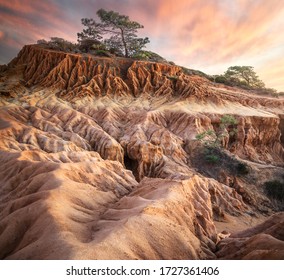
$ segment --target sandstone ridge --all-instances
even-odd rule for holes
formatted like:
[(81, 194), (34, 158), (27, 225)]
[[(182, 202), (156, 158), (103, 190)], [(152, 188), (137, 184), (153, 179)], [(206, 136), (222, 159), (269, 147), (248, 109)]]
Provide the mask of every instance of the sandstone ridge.
[[(118, 58), (107, 58), (57, 52), (32, 45), (24, 47), (16, 58), (6, 67), (1, 67), (0, 80), (0, 151), (1, 155), (0, 176), (0, 249), (2, 259), (155, 259), (284, 258), (284, 240), (277, 228), (276, 221), (283, 220), (282, 214), (271, 215), (280, 208), (264, 194), (263, 183), (269, 179), (280, 179), (283, 174), (284, 152), (284, 99), (258, 96), (237, 88), (232, 88), (214, 84), (202, 77), (186, 74), (180, 66)], [(237, 133), (223, 143), (224, 153), (219, 167), (202, 160), (202, 147), (195, 137), (199, 133), (211, 129), (217, 133), (221, 117), (230, 114), (238, 120)], [(237, 173), (235, 167), (238, 163), (247, 164), (250, 174), (242, 175)], [(238, 233), (233, 229), (236, 222), (245, 232)], [(237, 253), (239, 244), (245, 244), (246, 250)], [(223, 228), (231, 233), (229, 238), (220, 233)], [(263, 241), (267, 245), (257, 248), (253, 247)], [(263, 220), (263, 225), (251, 227)], [(280, 248), (277, 252), (273, 251), (276, 245)]]

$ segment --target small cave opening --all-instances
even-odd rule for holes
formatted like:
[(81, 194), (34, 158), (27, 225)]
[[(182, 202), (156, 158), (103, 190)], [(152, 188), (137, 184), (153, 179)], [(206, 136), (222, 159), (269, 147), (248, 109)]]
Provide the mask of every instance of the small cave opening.
[(8, 91), (0, 91), (0, 96), (2, 96), (4, 98), (10, 98), (11, 96), (10, 92)]
[(138, 161), (130, 158), (127, 154), (128, 153), (125, 153), (124, 158), (124, 164), (126, 169), (130, 170), (133, 174), (136, 180), (139, 181), (139, 178), (137, 170), (138, 168)]

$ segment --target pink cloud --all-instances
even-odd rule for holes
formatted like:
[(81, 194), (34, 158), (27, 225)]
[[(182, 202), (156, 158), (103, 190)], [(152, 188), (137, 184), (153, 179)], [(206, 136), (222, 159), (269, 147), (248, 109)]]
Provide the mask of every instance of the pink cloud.
[[(138, 21), (146, 27), (138, 32), (142, 36), (148, 36), (151, 42), (148, 48), (173, 61), (184, 66), (212, 72), (216, 66), (216, 73), (230, 65), (237, 65), (245, 63), (254, 66), (260, 65), (264, 56), (277, 46), (282, 46), (284, 53), (284, 38), (281, 33), (284, 28), (284, 2), (280, 0), (260, 0), (256, 1), (238, 0), (225, 1), (221, 0), (155, 0), (138, 0), (134, 1), (126, 0), (117, 1), (91, 0), (74, 1), (70, 0), (67, 5), (60, 1), (46, 1), (16, 0), (0, 1), (0, 21), (1, 27), (0, 40), (7, 39), (6, 44), (15, 44), (19, 49), (23, 44), (32, 43), (41, 38), (47, 39), (52, 36), (62, 37), (68, 40), (76, 41), (76, 33), (83, 28), (80, 23), (81, 17), (94, 17), (98, 8), (111, 9), (127, 15), (133, 20)], [(277, 76), (283, 70), (278, 63), (275, 68), (279, 69)]]
[(6, 9), (0, 10), (0, 22), (3, 30), (8, 38), (15, 38), (13, 39), (23, 46), (25, 44), (35, 43), (39, 38), (47, 38), (54, 36), (63, 37), (69, 40), (75, 40), (76, 36), (74, 31), (74, 27), (73, 23), (67, 22), (64, 18), (64, 12), (51, 2), (23, 0), (23, 1), (12, 0), (10, 1), (0, 2), (0, 8), (3, 7)]
[(271, 59), (270, 59), (260, 66), (257, 70), (261, 79), (265, 81), (267, 87), (275, 88), (279, 91), (280, 91), (284, 92), (284, 74), (283, 76), (284, 70), (284, 58), (277, 56)]
[[(273, 31), (273, 24), (277, 18), (283, 16), (284, 3), (276, 0), (268, 1), (261, 0), (254, 4), (248, 4), (248, 1), (240, 1), (235, 5), (233, 10), (230, 11), (230, 6), (226, 7), (218, 5), (218, 1), (205, 1), (188, 0), (184, 1), (166, 1), (166, 5), (161, 5), (158, 16), (158, 30), (154, 30), (156, 34), (166, 34), (173, 51), (177, 53), (177, 58), (183, 61), (186, 56), (190, 60), (205, 60), (212, 63), (223, 61), (227, 61), (245, 54), (252, 55), (267, 48), (268, 46), (283, 40), (279, 38), (279, 30)], [(166, 44), (165, 49), (167, 48), (168, 44)]]
[(0, 1), (0, 6), (1, 6), (7, 9), (26, 14), (37, 13), (40, 11), (42, 12), (55, 13), (59, 12), (59, 11), (53, 3), (53, 5), (49, 2), (45, 1), (41, 1), (21, 0), (11, 0), (7, 1)]
[[(273, 48), (281, 45), (284, 53), (284, 37), (281, 35), (284, 28), (284, 2), (277, 0), (265, 1), (267, 0), (251, 1), (242, 0), (228, 1), (211, 1), (185, 0), (175, 1), (169, 0), (159, 2), (155, 24), (151, 23), (151, 18), (145, 16), (151, 26), (151, 36), (158, 44), (152, 43), (154, 50), (163, 56), (172, 60), (181, 65), (206, 71), (211, 68), (210, 73), (215, 73), (212, 69), (216, 66), (215, 74), (224, 72), (231, 65), (250, 65), (255, 66), (260, 64), (264, 56), (271, 52)], [(279, 64), (275, 66), (276, 71), (273, 79), (276, 83), (276, 76), (283, 75), (283, 67)], [(268, 85), (273, 86), (272, 79), (269, 81), (264, 80)], [(279, 85), (279, 77), (276, 84)]]

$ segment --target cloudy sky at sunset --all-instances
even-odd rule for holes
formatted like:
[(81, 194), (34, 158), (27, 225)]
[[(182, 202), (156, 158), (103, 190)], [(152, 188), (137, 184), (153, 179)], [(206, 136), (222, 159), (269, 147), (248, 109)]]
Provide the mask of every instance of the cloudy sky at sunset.
[(167, 59), (185, 67), (197, 69), (209, 74), (222, 74), (229, 66), (238, 65), (248, 65), (253, 66), (267, 87), (273, 87), (280, 91), (284, 91), (284, 0), (278, 0), (80, 0), (0, 0), (0, 64), (4, 64), (10, 61), (18, 52), (24, 44), (35, 43), (38, 39), (54, 37), (62, 37), (75, 43), (77, 39), (76, 33), (83, 29), (80, 19), (84, 17), (95, 18), (97, 10), (101, 8), (117, 11), (144, 25), (144, 29), (140, 31), (139, 36), (149, 36), (151, 43), (147, 45), (147, 49), (156, 52)]

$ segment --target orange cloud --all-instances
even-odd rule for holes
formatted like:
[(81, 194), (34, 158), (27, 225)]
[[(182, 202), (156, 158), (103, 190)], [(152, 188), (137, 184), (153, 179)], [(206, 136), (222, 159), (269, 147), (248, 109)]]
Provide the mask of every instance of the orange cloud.
[[(155, 20), (148, 17), (149, 25), (151, 25), (151, 34), (155, 41), (151, 43), (152, 49), (165, 57), (187, 67), (195, 68), (212, 74), (223, 73), (230, 65), (248, 65), (257, 66), (263, 62), (264, 64), (264, 57), (271, 53), (275, 47), (282, 46), (282, 54), (284, 51), (284, 38), (281, 33), (284, 28), (284, 2), (279, 0), (273, 0), (269, 1), (263, 0), (256, 1), (238, 0), (223, 1), (213, 0), (202, 1), (196, 0), (169, 0), (159, 2)], [(275, 65), (276, 72), (273, 75), (276, 86), (276, 76), (283, 75), (283, 67), (279, 64)], [(277, 78), (277, 86), (282, 78)], [(267, 85), (271, 85), (270, 81), (265, 81)]]
[[(165, 5), (161, 5), (158, 15), (158, 24), (159, 28), (158, 33), (165, 33), (174, 52), (177, 53), (176, 57), (184, 61), (185, 56), (194, 61), (203, 60), (213, 63), (231, 60), (245, 54), (252, 55), (273, 44), (283, 40), (279, 38), (279, 30), (273, 31), (273, 25), (276, 20), (283, 16), (284, 3), (277, 0), (266, 1), (262, 0), (257, 2), (251, 3), (247, 1), (230, 1), (226, 4), (219, 4), (223, 1), (206, 1), (185, 0), (181, 1), (166, 1)], [(236, 3), (231, 7), (232, 2)], [(165, 44), (166, 49), (168, 44)]]
[[(259, 0), (255, 1), (239, 0), (155, 0), (119, 0), (87, 0), (77, 1), (73, 0), (67, 1), (59, 0), (55, 1), (49, 0), (42, 1), (18, 0), (0, 1), (0, 19), (1, 31), (5, 33), (5, 39), (9, 38), (6, 44), (16, 44), (18, 49), (23, 44), (32, 43), (41, 38), (48, 38), (52, 36), (62, 37), (68, 40), (75, 41), (77, 32), (82, 29), (80, 22), (81, 17), (95, 17), (96, 10), (100, 8), (111, 9), (127, 15), (132, 19), (143, 24), (145, 28), (138, 33), (142, 36), (148, 36), (151, 42), (148, 48), (181, 65), (198, 69), (211, 74), (223, 73), (230, 65), (250, 65), (258, 68), (267, 61), (266, 57), (277, 47), (281, 47), (284, 53), (284, 38), (281, 33), (284, 28), (284, 0)], [(283, 70), (278, 63), (274, 68), (278, 68), (277, 75)]]
[(281, 55), (280, 57), (276, 56), (262, 64), (257, 70), (261, 79), (266, 82), (265, 83), (267, 87), (275, 88), (279, 91), (280, 91), (284, 92), (284, 59)]
[(45, 38), (47, 39), (52, 36), (64, 37), (69, 40), (74, 40), (75, 38), (74, 25), (66, 21), (63, 16), (62, 11), (55, 5), (42, 1), (30, 1), (26, 0), (22, 1), (11, 0), (6, 2), (0, 2), (0, 7), (5, 8), (0, 11), (0, 23), (7, 37), (6, 44), (14, 44), (14, 47), (21, 47), (25, 44), (35, 43), (38, 39)]
[(10, 0), (8, 1), (1, 1), (0, 4), (2, 7), (13, 11), (22, 13), (27, 14), (42, 12), (55, 13), (59, 12), (55, 5), (51, 3), (48, 1), (40, 1), (20, 0)]

